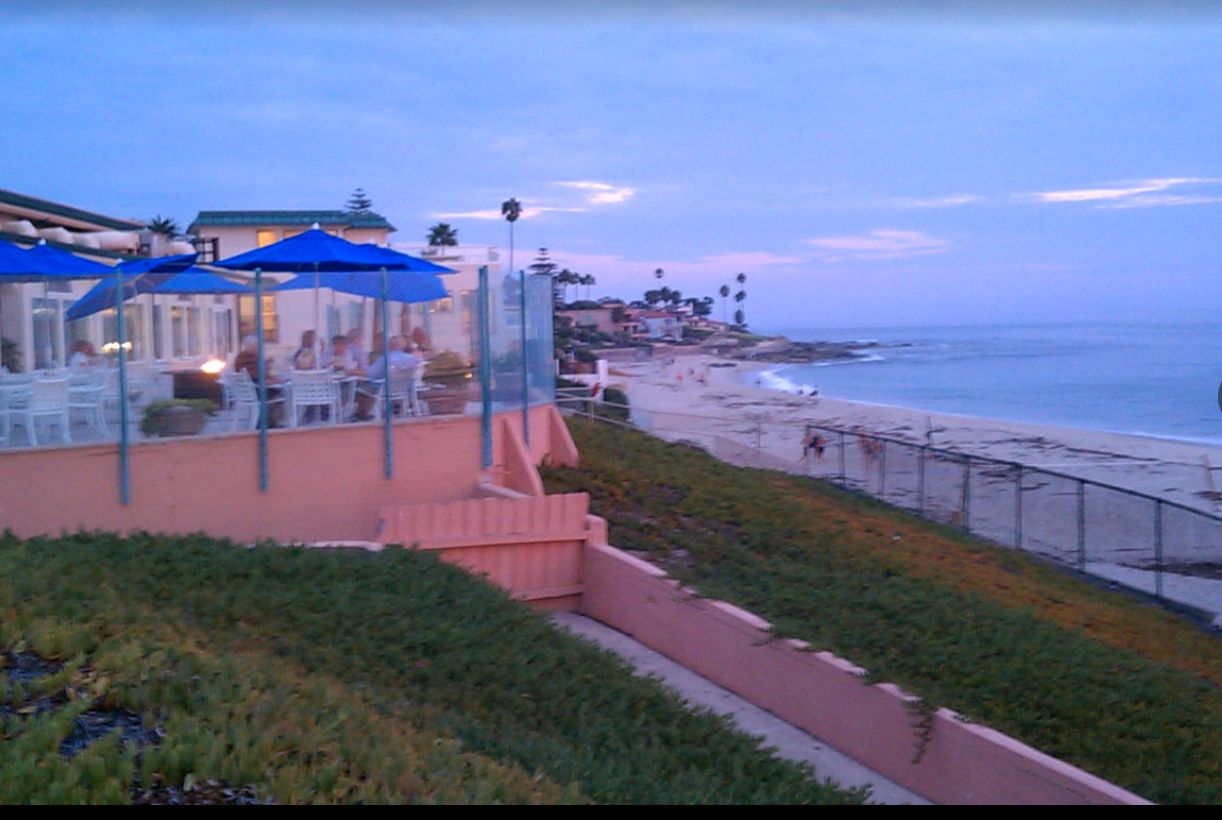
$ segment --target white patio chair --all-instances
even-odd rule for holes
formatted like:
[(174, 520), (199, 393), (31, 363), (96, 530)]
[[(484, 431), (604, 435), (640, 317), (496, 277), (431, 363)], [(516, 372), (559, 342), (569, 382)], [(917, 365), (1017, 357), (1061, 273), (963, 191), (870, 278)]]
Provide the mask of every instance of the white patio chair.
[[(238, 430), (240, 421), (246, 429), (255, 430), (259, 425), (259, 400), (257, 386), (245, 370), (234, 370), (221, 380), (228, 395), (231, 429)], [(274, 404), (284, 402), (284, 396), (271, 396), (269, 390), (268, 403), (269, 407)]]
[(330, 371), (322, 370), (294, 371), (289, 392), (289, 425), (296, 428), (301, 422), (301, 411), (313, 408), (327, 408), (329, 415), (326, 423), (334, 424), (338, 422), (341, 403), (339, 385)]
[(111, 435), (104, 414), (107, 393), (111, 382), (115, 382), (117, 391), (117, 371), (109, 368), (93, 368), (94, 372), (79, 373), (70, 380), (69, 399), (69, 410), (83, 410), (87, 422), (103, 436)]
[(29, 394), (9, 394), (9, 413), (11, 422), (20, 422), (26, 433), (30, 446), (38, 446), (36, 423), (39, 418), (47, 419), (58, 424), (64, 443), (71, 443), (69, 416), (69, 398), (70, 384), (67, 378), (50, 380), (37, 380), (29, 383)]
[[(423, 415), (419, 398), (419, 381), (418, 377), (419, 367), (409, 368), (398, 368), (392, 367), (390, 373), (392, 415), (414, 416)], [(385, 380), (379, 380), (357, 388), (357, 392), (372, 397), (374, 419), (382, 419), (385, 405), (384, 390)]]

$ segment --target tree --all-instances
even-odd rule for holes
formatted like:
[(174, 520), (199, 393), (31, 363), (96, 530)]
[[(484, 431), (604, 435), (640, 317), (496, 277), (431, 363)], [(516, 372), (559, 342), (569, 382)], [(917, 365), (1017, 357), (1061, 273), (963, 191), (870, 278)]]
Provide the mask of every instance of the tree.
[(737, 309), (734, 314), (735, 318), (735, 324), (741, 328), (745, 329), (745, 315), (741, 309)]
[[(740, 304), (740, 308), (736, 312), (736, 317), (740, 314), (745, 315), (745, 305), (741, 304), (745, 301), (747, 295), (744, 286), (747, 278), (745, 273), (740, 272), (736, 277), (736, 281), (740, 284), (740, 290), (735, 294), (735, 301)], [(745, 322), (741, 319), (736, 319), (736, 323), (745, 327)]]
[(452, 228), (448, 223), (439, 223), (430, 229), (427, 240), (430, 247), (452, 247), (458, 245), (457, 234), (456, 229)]
[(727, 314), (727, 300), (731, 292), (730, 288), (727, 284), (723, 284), (719, 289), (719, 293), (722, 298), (723, 304), (723, 323), (728, 323)]
[(368, 197), (362, 188), (357, 188), (349, 198), (346, 208), (349, 213), (358, 214), (371, 214), (373, 205), (372, 200)]
[(580, 284), (586, 286), (586, 298), (588, 302), (590, 299), (590, 287), (598, 283), (596, 279), (593, 275), (581, 275), (580, 280), (581, 278)]
[(654, 270), (654, 274), (655, 278), (660, 281), (664, 276), (664, 270), (660, 267)]
[(564, 284), (557, 273), (558, 265), (551, 261), (548, 248), (540, 247), (534, 262), (526, 268), (533, 274), (544, 275), (552, 278), (553, 300), (554, 306), (559, 307), (563, 306), (564, 300)]
[(181, 234), (181, 228), (174, 219), (158, 215), (147, 223), (147, 228), (153, 233), (162, 235), (169, 239), (173, 239)]

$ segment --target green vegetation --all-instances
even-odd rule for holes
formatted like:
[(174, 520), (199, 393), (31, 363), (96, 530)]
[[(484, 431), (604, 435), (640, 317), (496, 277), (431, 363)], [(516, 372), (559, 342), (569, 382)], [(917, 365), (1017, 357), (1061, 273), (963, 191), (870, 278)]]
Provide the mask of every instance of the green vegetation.
[(216, 403), (207, 399), (164, 399), (151, 402), (144, 408), (140, 429), (145, 436), (161, 436), (173, 431), (175, 414), (185, 414), (198, 417), (197, 422), (202, 428), (204, 414), (215, 415), (218, 409)]
[(990, 546), (882, 505), (813, 481), (779, 473), (731, 467), (690, 446), (666, 444), (644, 435), (574, 418), (569, 421), (582, 456), (581, 470), (548, 469), (545, 476), (549, 492), (589, 491), (594, 512), (609, 519), (612, 543), (638, 550), (705, 595), (726, 599), (772, 620), (779, 635), (801, 638), (871, 669), (871, 679), (896, 681), (933, 704), (947, 706), (1156, 801), (1215, 803), (1222, 799), (1222, 650), (1217, 638), (1154, 606), (1083, 583), (1024, 554)]
[[(0, 802), (127, 802), (134, 771), (143, 789), (157, 781), (181, 788), (215, 778), (277, 802), (845, 802), (863, 797), (815, 781), (803, 767), (773, 758), (713, 715), (690, 712), (653, 681), (632, 676), (620, 661), (552, 628), (544, 617), (510, 601), (505, 593), (423, 553), (394, 549), (375, 554), (262, 546), (251, 549), (201, 536), (180, 538), (83, 534), (53, 539), (0, 538), (0, 651), (31, 651), (64, 664), (60, 672), (18, 685), (0, 668)], [(159, 743), (138, 748), (100, 740), (68, 760), (57, 752), (77, 713), (86, 707), (130, 710), (166, 734)], [(55, 711), (33, 714), (40, 696), (60, 703)]]

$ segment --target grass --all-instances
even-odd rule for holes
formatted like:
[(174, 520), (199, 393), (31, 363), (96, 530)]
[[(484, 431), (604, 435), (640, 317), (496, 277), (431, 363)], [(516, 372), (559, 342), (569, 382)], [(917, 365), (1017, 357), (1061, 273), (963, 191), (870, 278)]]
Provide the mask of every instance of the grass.
[(729, 466), (698, 450), (579, 419), (569, 421), (583, 459), (580, 470), (548, 469), (545, 476), (549, 492), (590, 491), (593, 512), (609, 519), (612, 543), (642, 552), (703, 594), (731, 601), (772, 621), (778, 634), (806, 639), (817, 649), (829, 649), (871, 670), (873, 679), (896, 681), (933, 704), (947, 706), (1151, 799), (1164, 802), (1213, 803), (1222, 801), (1222, 654), (1217, 638), (1158, 608), (1086, 584), (1019, 552), (999, 549), (877, 503), (804, 478)]
[[(26, 704), (41, 693), (64, 701), (55, 712), (0, 721), (0, 802), (127, 802), (134, 773), (143, 787), (157, 779), (177, 786), (214, 779), (236, 786), (253, 785), (259, 797), (284, 803), (387, 802), (678, 802), (859, 802), (865, 795), (818, 782), (805, 767), (779, 760), (711, 714), (692, 712), (654, 681), (633, 676), (619, 660), (555, 629), (500, 591), (424, 554), (395, 549), (373, 554), (266, 547), (250, 549), (210, 539), (83, 534), (55, 539), (0, 538), (0, 648), (32, 650), (65, 663), (55, 676), (0, 691), (0, 703)], [(132, 710), (166, 733), (161, 743), (141, 749), (100, 741), (68, 761), (56, 752), (75, 715), (87, 705)]]

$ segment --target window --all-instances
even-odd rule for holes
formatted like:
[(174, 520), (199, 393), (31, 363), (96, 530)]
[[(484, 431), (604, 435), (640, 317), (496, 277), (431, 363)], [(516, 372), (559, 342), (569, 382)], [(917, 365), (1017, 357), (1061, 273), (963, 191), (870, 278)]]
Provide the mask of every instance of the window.
[(268, 229), (259, 229), (256, 234), (256, 239), (257, 247), (263, 247), (274, 243), (278, 241), (276, 231)]
[[(262, 313), (264, 326), (264, 341), (274, 343), (279, 341), (278, 317), (276, 311), (276, 297), (272, 295), (263, 295)], [(243, 337), (254, 334), (256, 329), (255, 308), (255, 297), (251, 295), (240, 295), (239, 300), (239, 335)]]

